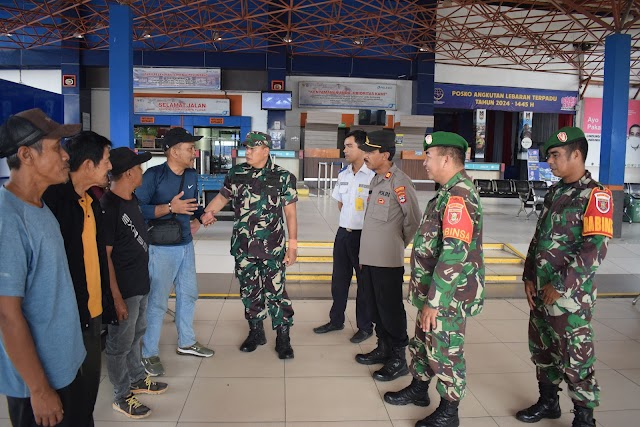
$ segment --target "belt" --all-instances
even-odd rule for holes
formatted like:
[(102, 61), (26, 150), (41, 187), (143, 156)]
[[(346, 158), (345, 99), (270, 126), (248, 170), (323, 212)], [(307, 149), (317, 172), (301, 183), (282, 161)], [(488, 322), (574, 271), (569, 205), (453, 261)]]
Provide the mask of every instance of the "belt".
[(354, 229), (341, 227), (340, 228), (350, 233), (353, 232), (360, 232), (363, 230), (358, 229)]

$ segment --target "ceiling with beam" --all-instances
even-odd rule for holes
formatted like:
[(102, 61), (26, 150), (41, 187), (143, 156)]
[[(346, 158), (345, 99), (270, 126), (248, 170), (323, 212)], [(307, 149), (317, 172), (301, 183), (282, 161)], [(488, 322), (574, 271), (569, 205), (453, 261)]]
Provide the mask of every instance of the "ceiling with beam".
[(640, 87), (640, 0), (539, 0), (517, 1), (431, 0), (402, 1), (376, 0), (119, 0), (0, 0), (0, 49), (32, 49), (50, 46), (95, 50), (109, 49), (109, 6), (116, 3), (130, 4), (134, 18), (134, 49), (160, 51), (265, 52), (283, 45), (291, 56), (304, 55), (413, 60), (427, 52), (435, 53), (436, 63), (480, 67), (540, 71), (577, 75), (581, 81), (603, 81), (605, 37), (616, 32), (632, 35), (631, 84)]

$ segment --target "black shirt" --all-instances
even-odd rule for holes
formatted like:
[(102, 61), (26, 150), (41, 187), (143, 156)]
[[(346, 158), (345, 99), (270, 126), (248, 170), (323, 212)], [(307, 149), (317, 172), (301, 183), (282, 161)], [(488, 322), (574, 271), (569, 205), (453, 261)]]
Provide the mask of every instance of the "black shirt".
[(113, 247), (111, 258), (114, 265), (117, 283), (123, 299), (148, 294), (150, 289), (150, 282), (148, 266), (149, 259), (148, 252), (148, 241), (147, 228), (137, 199), (134, 194), (132, 200), (125, 200), (111, 192), (107, 192), (100, 201), (101, 205), (104, 210), (105, 245)]

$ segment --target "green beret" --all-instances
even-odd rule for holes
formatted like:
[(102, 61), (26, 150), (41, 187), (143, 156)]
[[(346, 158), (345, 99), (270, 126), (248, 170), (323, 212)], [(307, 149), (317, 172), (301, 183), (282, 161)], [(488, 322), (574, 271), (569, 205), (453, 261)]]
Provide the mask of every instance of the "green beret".
[(552, 135), (546, 142), (543, 148), (545, 154), (552, 148), (566, 145), (583, 140), (586, 141), (586, 138), (584, 133), (580, 128), (576, 127), (563, 127)]
[(360, 149), (366, 152), (371, 152), (377, 150), (382, 150), (387, 149), (391, 147), (395, 147), (396, 143), (395, 140), (396, 136), (394, 131), (390, 130), (381, 130), (377, 131), (369, 132), (365, 141), (365, 143), (360, 146)]
[(424, 141), (424, 149), (425, 151), (432, 147), (436, 146), (447, 147), (452, 147), (462, 149), (465, 154), (468, 148), (468, 144), (466, 140), (461, 136), (455, 133), (449, 132), (439, 131), (432, 134), (425, 136)]

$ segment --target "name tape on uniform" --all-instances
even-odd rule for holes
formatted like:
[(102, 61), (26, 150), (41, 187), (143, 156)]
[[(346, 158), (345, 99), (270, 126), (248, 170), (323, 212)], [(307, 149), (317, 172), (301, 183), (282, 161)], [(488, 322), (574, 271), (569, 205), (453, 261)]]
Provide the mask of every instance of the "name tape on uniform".
[(583, 224), (583, 236), (601, 235), (612, 238), (613, 234), (613, 205), (611, 192), (607, 189), (603, 190), (596, 188), (593, 189), (584, 215)]
[(470, 245), (472, 238), (473, 224), (463, 198), (459, 196), (451, 196), (448, 201), (445, 211), (443, 223), (443, 238), (450, 238), (457, 239)]

